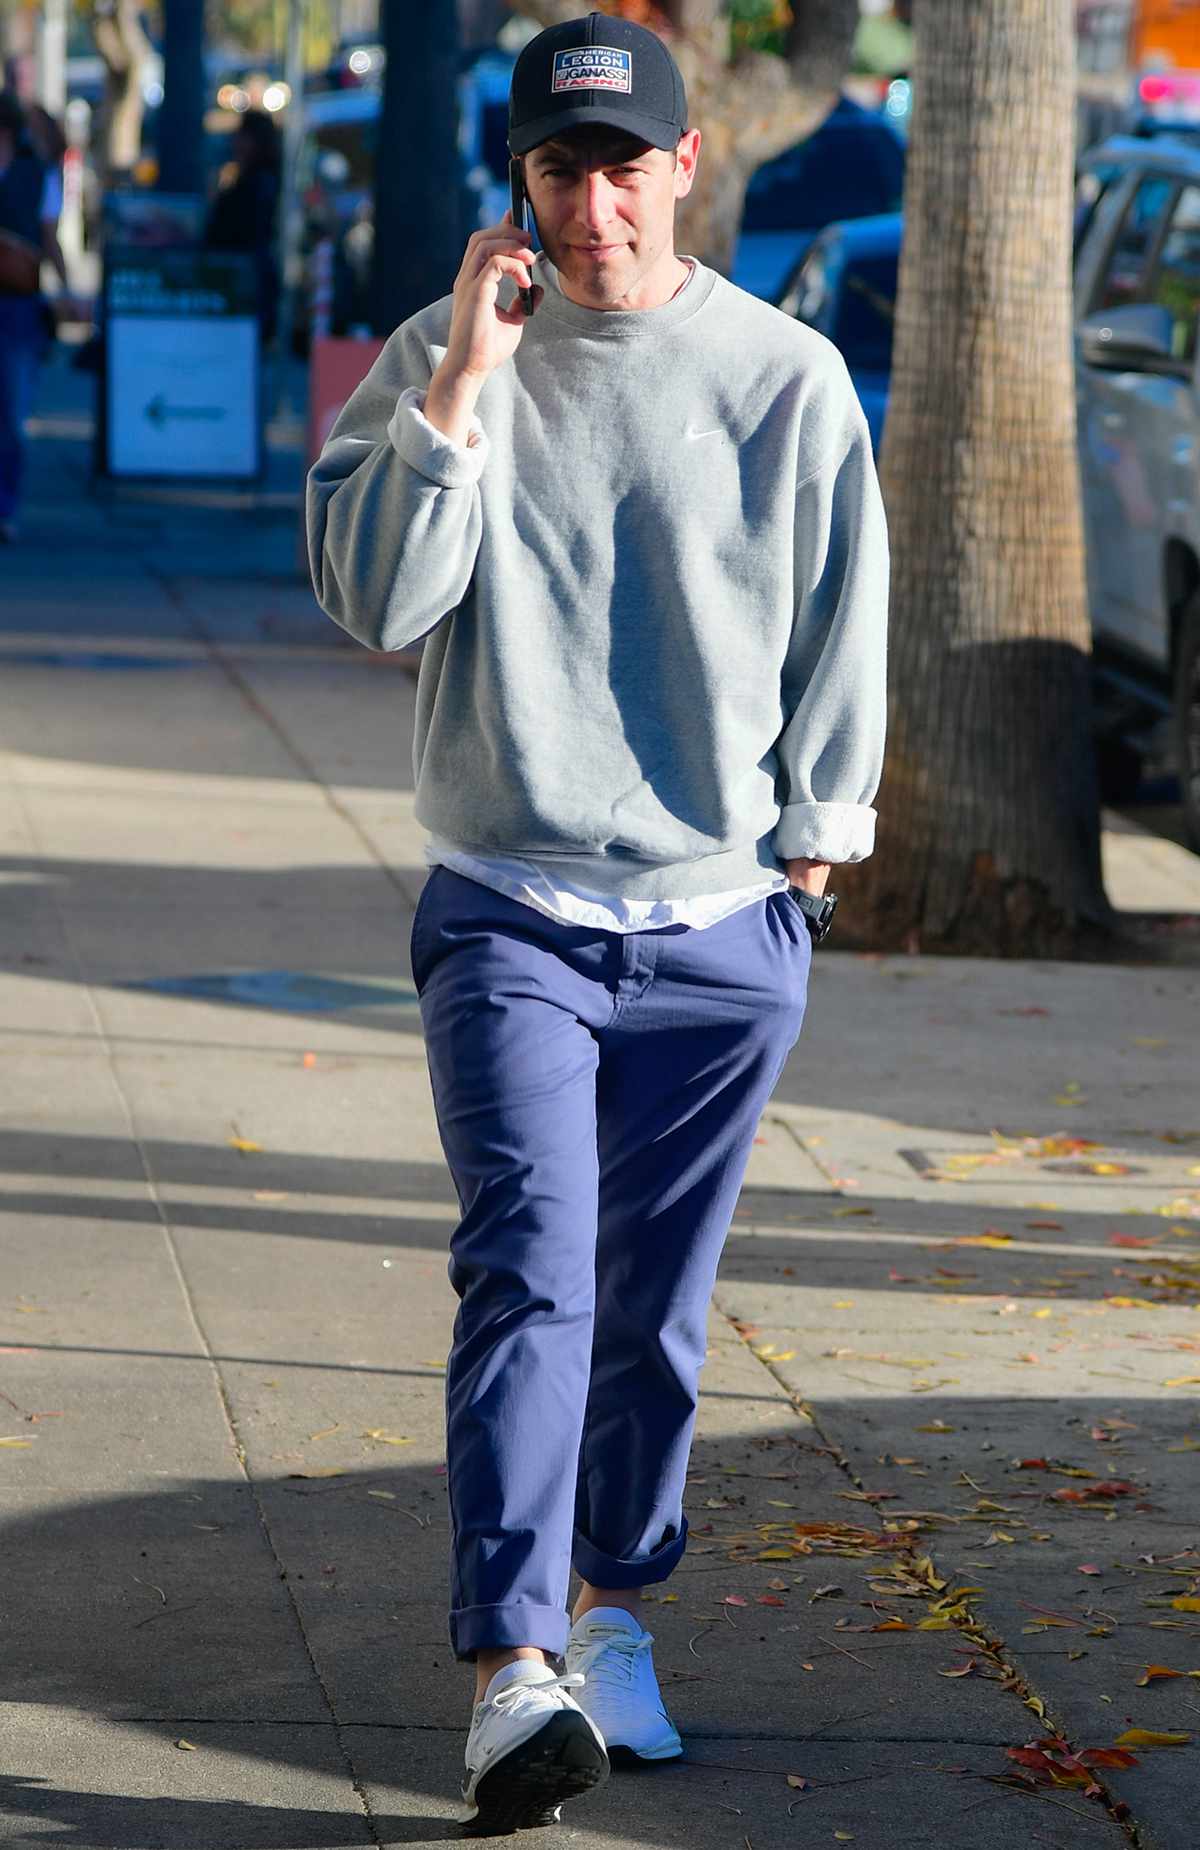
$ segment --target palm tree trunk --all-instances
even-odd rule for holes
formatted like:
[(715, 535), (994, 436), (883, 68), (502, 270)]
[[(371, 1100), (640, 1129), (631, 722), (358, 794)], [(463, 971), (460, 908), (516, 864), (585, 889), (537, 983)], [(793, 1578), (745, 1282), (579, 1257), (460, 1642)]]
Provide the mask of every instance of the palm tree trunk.
[(1073, 13), (1067, 0), (915, 0), (915, 64), (920, 73), (906, 184), (906, 217), (890, 406), (881, 469), (894, 555), (890, 734), (875, 858), (840, 875), (854, 934), (880, 947), (1013, 955), (1077, 955), (1100, 949), (1114, 925), (1100, 878), (1098, 801), (1090, 736), (1090, 649), (1075, 438), (1070, 309), (1070, 199), (1073, 146)]

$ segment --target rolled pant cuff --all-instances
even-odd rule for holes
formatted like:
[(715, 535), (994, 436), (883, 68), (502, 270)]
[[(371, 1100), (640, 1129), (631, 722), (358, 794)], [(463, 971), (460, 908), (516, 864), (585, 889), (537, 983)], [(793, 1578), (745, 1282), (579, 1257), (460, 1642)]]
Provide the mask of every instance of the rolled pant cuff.
[(671, 1575), (685, 1552), (688, 1532), (687, 1519), (683, 1517), (679, 1533), (645, 1557), (622, 1559), (605, 1554), (596, 1548), (577, 1530), (574, 1537), (573, 1564), (580, 1576), (592, 1586), (613, 1589), (630, 1589), (663, 1581)]
[(571, 1623), (564, 1609), (526, 1603), (512, 1603), (501, 1605), (481, 1605), (451, 1610), (450, 1618), (450, 1641), (456, 1657), (465, 1661), (473, 1661), (480, 1650), (506, 1649), (522, 1646), (536, 1647), (551, 1655), (562, 1656), (565, 1652)]

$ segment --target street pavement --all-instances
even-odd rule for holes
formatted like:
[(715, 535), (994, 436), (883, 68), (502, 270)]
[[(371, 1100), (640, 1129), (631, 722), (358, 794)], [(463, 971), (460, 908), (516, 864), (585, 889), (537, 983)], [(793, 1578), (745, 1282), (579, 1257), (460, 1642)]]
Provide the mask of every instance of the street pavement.
[[(411, 794), (412, 663), (373, 657), (340, 639), (296, 573), (296, 430), (282, 422), (261, 491), (97, 489), (89, 482), (85, 382), (61, 369), (45, 381), (25, 542), (0, 557), (0, 1546), (2, 1605), (0, 1841), (88, 1850), (243, 1850), (440, 1842), (453, 1837), (470, 1679), (447, 1649), (443, 1374), (454, 1304), (444, 1264), (456, 1204), (437, 1138), (406, 947), (424, 868)], [(1110, 967), (822, 953), (815, 960), (809, 1019), (760, 1128), (716, 1292), (687, 1507), (694, 1540), (682, 1568), (643, 1607), (686, 1760), (614, 1777), (541, 1841), (748, 1850), (809, 1846), (1193, 1850), (1200, 1775), (1200, 1113), (1194, 1067), (1200, 969), (1185, 957)], [(1105, 846), (1113, 898), (1179, 927), (1200, 910), (1200, 875), (1186, 849), (1115, 821)], [(1064, 1756), (1113, 1747), (1129, 1728), (1181, 1739), (1132, 1749), (1136, 1764), (1072, 1769)], [(1010, 1757), (1052, 1736), (1059, 1765)]]

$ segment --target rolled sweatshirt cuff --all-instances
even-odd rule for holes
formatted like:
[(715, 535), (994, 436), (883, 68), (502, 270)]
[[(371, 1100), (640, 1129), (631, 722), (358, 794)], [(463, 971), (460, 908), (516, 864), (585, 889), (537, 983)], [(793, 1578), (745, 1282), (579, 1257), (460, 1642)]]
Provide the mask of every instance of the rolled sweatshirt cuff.
[(780, 860), (806, 859), (832, 863), (850, 863), (864, 860), (871, 855), (875, 843), (876, 811), (868, 805), (809, 802), (786, 805), (782, 810), (772, 838), (772, 846)]
[(488, 438), (478, 418), (472, 418), (467, 446), (458, 446), (430, 423), (424, 415), (425, 393), (417, 388), (408, 388), (401, 394), (388, 425), (388, 436), (396, 452), (417, 472), (433, 483), (448, 488), (472, 486), (481, 476), (488, 454)]

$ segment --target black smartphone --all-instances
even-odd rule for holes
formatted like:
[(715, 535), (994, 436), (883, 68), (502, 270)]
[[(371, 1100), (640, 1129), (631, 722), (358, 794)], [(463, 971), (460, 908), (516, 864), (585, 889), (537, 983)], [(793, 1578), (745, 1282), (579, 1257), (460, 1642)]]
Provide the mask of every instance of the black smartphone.
[[(521, 163), (518, 158), (512, 158), (509, 163), (510, 205), (512, 222), (519, 232), (528, 236), (527, 202)], [(522, 308), (526, 316), (533, 315), (534, 309), (532, 289), (519, 288), (518, 293)]]

